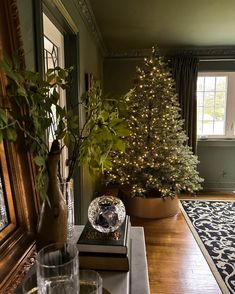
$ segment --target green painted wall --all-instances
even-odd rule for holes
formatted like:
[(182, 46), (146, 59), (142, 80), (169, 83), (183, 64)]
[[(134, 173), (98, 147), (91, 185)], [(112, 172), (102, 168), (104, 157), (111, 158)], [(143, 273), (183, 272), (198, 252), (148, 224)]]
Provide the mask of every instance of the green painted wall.
[(33, 15), (33, 5), (31, 0), (17, 0), (18, 5), (18, 9), (20, 21), (20, 25), (21, 33), (24, 49), (26, 64), (27, 68), (31, 70), (35, 69), (35, 54), (34, 31), (34, 27), (33, 22), (34, 24)]
[(134, 84), (134, 79), (136, 75), (136, 67), (141, 64), (144, 60), (128, 59), (105, 59), (104, 62), (104, 90), (106, 93), (110, 93), (114, 94), (119, 95), (123, 94), (132, 88)]
[(197, 149), (198, 155), (200, 162), (198, 170), (200, 174), (205, 180), (203, 187), (205, 191), (235, 191), (235, 141), (226, 140), (224, 141), (199, 141)]

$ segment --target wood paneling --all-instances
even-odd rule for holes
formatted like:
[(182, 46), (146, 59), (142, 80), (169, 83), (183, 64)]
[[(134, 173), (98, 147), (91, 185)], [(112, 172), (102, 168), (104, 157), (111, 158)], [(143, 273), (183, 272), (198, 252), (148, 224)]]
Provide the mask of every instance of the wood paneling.
[[(180, 211), (176, 216), (158, 220), (147, 220), (135, 218), (131, 219), (132, 225), (143, 226), (145, 231), (149, 275), (151, 294), (222, 294), (217, 283), (188, 226)], [(235, 194), (223, 196), (220, 193), (215, 195), (211, 194), (197, 196), (197, 199), (226, 199), (235, 200)], [(189, 198), (186, 194), (181, 198)]]

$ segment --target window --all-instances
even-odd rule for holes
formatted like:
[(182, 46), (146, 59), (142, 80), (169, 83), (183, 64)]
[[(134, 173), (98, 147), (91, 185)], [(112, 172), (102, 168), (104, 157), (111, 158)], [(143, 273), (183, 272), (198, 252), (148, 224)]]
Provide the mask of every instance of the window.
[(234, 85), (235, 79), (235, 73), (231, 72), (223, 72), (217, 73), (209, 72), (207, 73), (199, 74), (197, 82), (197, 134), (199, 138), (235, 138), (234, 128), (235, 102), (233, 96), (235, 93), (235, 89)]
[[(64, 36), (59, 30), (43, 12), (43, 31), (44, 37), (43, 35), (44, 47), (44, 55), (45, 73), (49, 69), (54, 68), (58, 66), (64, 68), (65, 61), (64, 54)], [(67, 148), (63, 148), (60, 164), (61, 176), (65, 179), (68, 173), (68, 169), (65, 164), (66, 160), (68, 157), (68, 152)], [(61, 107), (66, 107), (66, 94), (64, 90), (60, 89), (60, 98), (59, 103)], [(50, 130), (49, 137), (49, 146), (53, 142), (55, 129)], [(52, 109), (53, 113), (53, 119), (57, 118), (56, 117), (56, 108)]]

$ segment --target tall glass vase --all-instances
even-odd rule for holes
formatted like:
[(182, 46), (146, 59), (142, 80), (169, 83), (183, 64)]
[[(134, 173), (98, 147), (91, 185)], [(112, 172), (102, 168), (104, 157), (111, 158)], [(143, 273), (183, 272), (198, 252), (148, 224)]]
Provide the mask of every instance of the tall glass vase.
[(67, 228), (67, 242), (69, 242), (73, 240), (74, 234), (74, 190), (73, 179), (69, 179), (71, 180), (67, 182), (65, 180), (61, 185), (61, 190), (67, 205), (67, 223), (68, 221)]

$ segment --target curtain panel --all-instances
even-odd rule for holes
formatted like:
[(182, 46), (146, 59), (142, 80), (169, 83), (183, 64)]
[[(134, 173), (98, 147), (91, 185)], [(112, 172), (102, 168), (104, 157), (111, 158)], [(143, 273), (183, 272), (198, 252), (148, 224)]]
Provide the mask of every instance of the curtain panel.
[(197, 120), (196, 113), (197, 109), (196, 96), (196, 91), (198, 70), (199, 58), (193, 56), (185, 55), (178, 55), (170, 57), (170, 64), (172, 72), (172, 75), (175, 81), (176, 91), (178, 95), (181, 109), (181, 114), (184, 121), (184, 126), (186, 133), (188, 137), (188, 144), (191, 148), (195, 155), (196, 151), (197, 133)]

